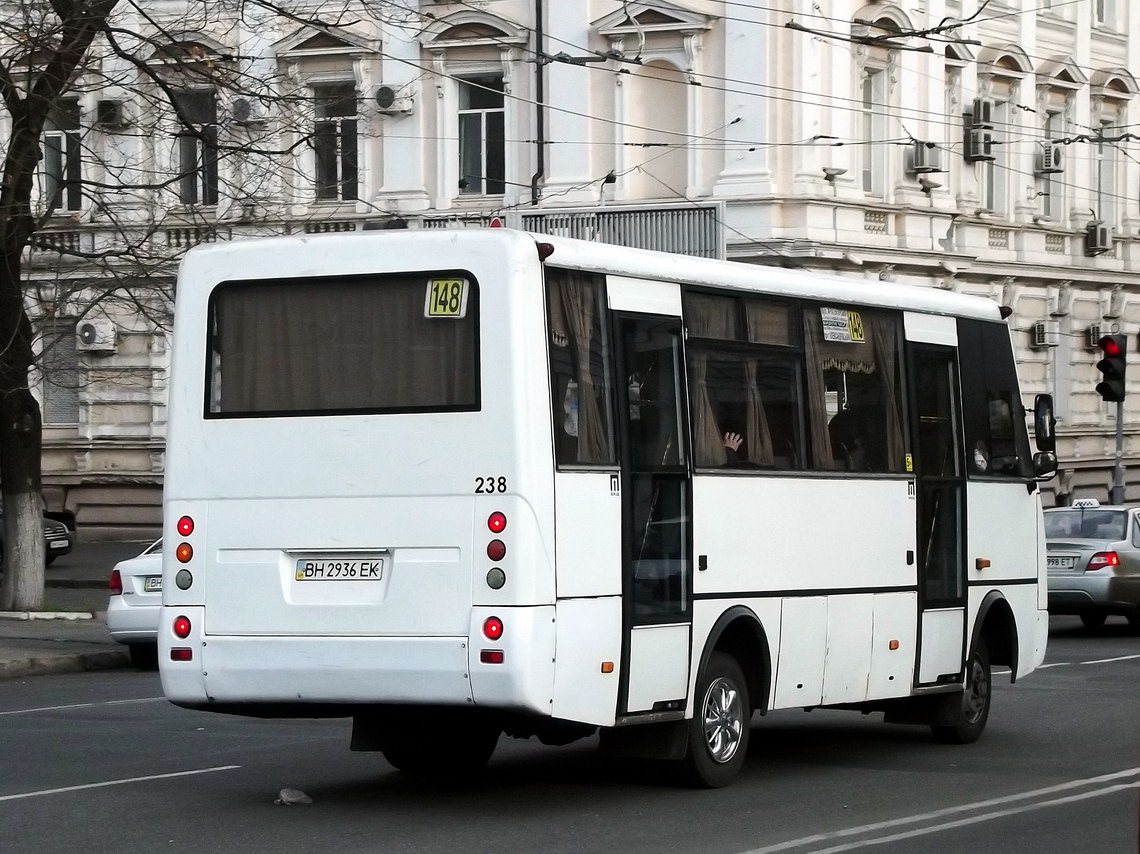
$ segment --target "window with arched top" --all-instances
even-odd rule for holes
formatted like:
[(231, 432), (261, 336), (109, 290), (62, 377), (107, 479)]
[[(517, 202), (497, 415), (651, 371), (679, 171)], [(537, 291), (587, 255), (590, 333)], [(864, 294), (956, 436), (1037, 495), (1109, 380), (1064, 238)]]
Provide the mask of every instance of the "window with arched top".
[(1114, 228), (1118, 227), (1127, 199), (1123, 181), (1125, 171), (1123, 165), (1126, 141), (1125, 132), (1129, 129), (1128, 106), (1138, 89), (1134, 76), (1125, 70), (1096, 71), (1091, 78), (1091, 119), (1089, 123), (1093, 131), (1094, 193), (1092, 206), (1097, 219)]
[(857, 77), (858, 129), (860, 176), (863, 192), (869, 196), (885, 199), (888, 193), (892, 146), (888, 141), (895, 133), (894, 105), (898, 50), (906, 31), (905, 16), (901, 22), (894, 14), (885, 15), (881, 12), (870, 21), (857, 14), (852, 27), (852, 40), (856, 45)]
[(432, 23), (425, 31), (420, 44), (431, 55), (437, 93), (433, 135), (436, 139), (435, 207), (447, 209), (456, 201), (500, 200), (513, 194), (524, 183), (517, 157), (508, 159), (509, 140), (523, 136), (517, 130), (527, 114), (525, 107), (512, 93), (513, 74), (520, 47), (528, 42), (529, 32), (500, 16), (475, 9), (463, 9)]
[(1071, 148), (1063, 143), (1072, 133), (1072, 109), (1077, 93), (1088, 83), (1088, 79), (1078, 65), (1069, 56), (1056, 56), (1042, 63), (1037, 69), (1037, 96), (1036, 113), (1039, 119), (1040, 143), (1034, 154), (1034, 169), (1037, 179), (1038, 208), (1041, 216), (1051, 223), (1068, 224), (1068, 187), (1072, 179), (1065, 176), (1071, 173)]
[(1023, 50), (1015, 45), (1007, 45), (996, 48), (985, 48), (979, 52), (978, 75), (978, 96), (981, 101), (988, 102), (992, 119), (993, 159), (977, 164), (981, 172), (979, 179), (982, 209), (1002, 219), (1013, 218), (1012, 189), (1021, 183), (1015, 180), (1022, 170), (1016, 160), (1016, 150), (1011, 141), (1019, 137), (1021, 129), (1021, 116), (1024, 111), (1019, 109), (1022, 81), (1033, 71), (1030, 60)]

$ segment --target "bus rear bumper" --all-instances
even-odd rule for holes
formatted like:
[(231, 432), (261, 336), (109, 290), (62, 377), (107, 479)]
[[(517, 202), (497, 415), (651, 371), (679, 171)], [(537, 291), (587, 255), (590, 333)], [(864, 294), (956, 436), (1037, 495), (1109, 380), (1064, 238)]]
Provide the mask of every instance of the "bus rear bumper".
[[(305, 707), (320, 707), (324, 715), (330, 707), (344, 706), (346, 715), (359, 706), (392, 705), (423, 705), (503, 708), (549, 715), (553, 664), (553, 608), (498, 609), (508, 628), (497, 642), (482, 639), (483, 622), (491, 612), (473, 608), (470, 637), (357, 637), (219, 636), (200, 633), (205, 613), (201, 607), (162, 608), (159, 635), (160, 668), (164, 693), (169, 700), (181, 706), (222, 711), (260, 707), (297, 708), (297, 717), (305, 716)], [(188, 616), (192, 633), (185, 639), (175, 638), (172, 626), (175, 616)], [(489, 664), (479, 661), (484, 648), (504, 650), (503, 664)], [(191, 660), (172, 661), (171, 649), (190, 649)]]

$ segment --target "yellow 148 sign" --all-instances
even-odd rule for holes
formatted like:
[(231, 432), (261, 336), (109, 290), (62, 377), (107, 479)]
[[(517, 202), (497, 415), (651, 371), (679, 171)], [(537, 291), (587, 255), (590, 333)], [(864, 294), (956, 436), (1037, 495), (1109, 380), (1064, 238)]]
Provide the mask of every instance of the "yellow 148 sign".
[(425, 317), (444, 317), (461, 318), (465, 316), (467, 297), (467, 281), (462, 279), (433, 279), (429, 281), (425, 304)]

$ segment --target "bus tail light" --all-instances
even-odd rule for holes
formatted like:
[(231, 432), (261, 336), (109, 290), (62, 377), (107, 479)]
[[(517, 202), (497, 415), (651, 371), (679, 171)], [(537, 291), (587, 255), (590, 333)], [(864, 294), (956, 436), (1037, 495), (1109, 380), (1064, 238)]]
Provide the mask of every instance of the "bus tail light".
[(193, 548), (187, 543), (182, 543), (177, 546), (175, 554), (178, 561), (182, 563), (187, 563), (193, 558)]
[(493, 561), (500, 561), (505, 557), (506, 551), (506, 545), (501, 540), (495, 539), (490, 542), (487, 547), (487, 556)]
[(189, 619), (184, 616), (178, 616), (173, 623), (173, 631), (176, 636), (183, 639), (189, 636), (191, 632), (191, 624)]
[(503, 664), (505, 656), (503, 650), (493, 649), (483, 649), (480, 654), (480, 662), (486, 664)]
[(1117, 553), (1113, 551), (1111, 552), (1100, 552), (1093, 555), (1090, 559), (1086, 567), (1086, 571), (1098, 570), (1110, 566), (1114, 567), (1119, 565), (1119, 557)]
[(187, 537), (193, 533), (195, 525), (193, 519), (188, 516), (182, 516), (178, 521), (176, 527), (180, 536)]
[(501, 619), (493, 616), (487, 618), (483, 625), (483, 634), (490, 640), (498, 640), (502, 637), (504, 630), (504, 625)]
[(193, 661), (192, 649), (188, 648), (172, 648), (170, 652), (170, 657), (172, 661)]
[(110, 595), (121, 595), (123, 592), (123, 586), (120, 571), (116, 569), (111, 572), (109, 583)]
[(507, 521), (506, 516), (501, 512), (495, 511), (489, 517), (487, 523), (490, 531), (497, 534), (502, 532), (506, 529)]

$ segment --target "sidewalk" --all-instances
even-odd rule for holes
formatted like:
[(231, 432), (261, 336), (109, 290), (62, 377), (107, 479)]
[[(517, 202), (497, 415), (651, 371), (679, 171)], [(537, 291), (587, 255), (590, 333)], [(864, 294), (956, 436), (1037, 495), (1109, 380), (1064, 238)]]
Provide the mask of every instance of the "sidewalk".
[(46, 569), (46, 581), (44, 610), (24, 618), (0, 617), (0, 679), (42, 674), (86, 671), (125, 667), (131, 665), (127, 647), (112, 641), (106, 629), (105, 616), (109, 593), (108, 579), (115, 562), (138, 554), (149, 542), (80, 543), (72, 553), (62, 557)]

